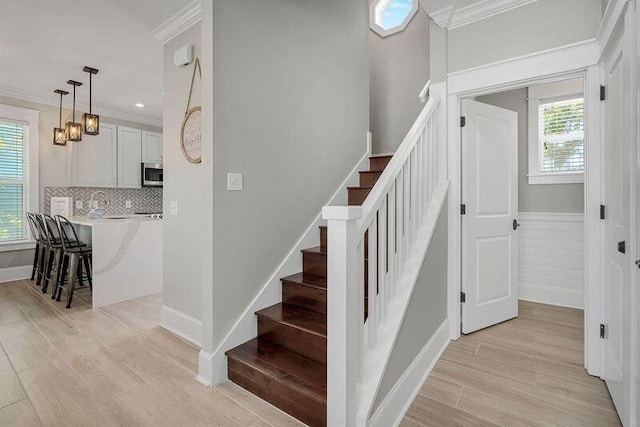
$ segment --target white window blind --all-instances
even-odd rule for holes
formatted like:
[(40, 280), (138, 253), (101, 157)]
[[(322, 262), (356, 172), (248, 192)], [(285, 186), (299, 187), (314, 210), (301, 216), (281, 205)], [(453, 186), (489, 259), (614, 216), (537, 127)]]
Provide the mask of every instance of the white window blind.
[(6, 242), (25, 239), (27, 235), (24, 220), (24, 213), (27, 205), (26, 201), (28, 192), (28, 152), (29, 130), (28, 124), (23, 122), (0, 118), (0, 242)]
[(539, 130), (538, 134), (539, 166), (539, 173), (578, 173), (584, 171), (584, 99), (575, 97), (540, 100), (539, 105), (538, 118)]

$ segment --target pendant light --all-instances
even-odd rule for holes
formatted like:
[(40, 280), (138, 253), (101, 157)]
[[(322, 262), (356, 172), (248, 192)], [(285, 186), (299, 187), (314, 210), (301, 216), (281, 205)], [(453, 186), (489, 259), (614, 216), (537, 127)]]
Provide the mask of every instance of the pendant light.
[(59, 120), (59, 127), (54, 127), (54, 133), (53, 144), (55, 145), (66, 146), (67, 137), (66, 133), (66, 129), (62, 127), (62, 98), (64, 95), (68, 95), (69, 92), (59, 89), (58, 89), (53, 92), (60, 95)]
[(92, 114), (92, 75), (99, 73), (97, 69), (86, 66), (83, 69), (83, 71), (89, 73), (89, 113), (85, 113), (83, 116), (83, 125), (84, 133), (88, 135), (99, 135), (99, 116)]
[(75, 123), (75, 105), (76, 87), (81, 86), (83, 83), (72, 80), (68, 80), (67, 83), (73, 86), (73, 100), (72, 121), (66, 123), (67, 140), (76, 142), (82, 140), (82, 123)]

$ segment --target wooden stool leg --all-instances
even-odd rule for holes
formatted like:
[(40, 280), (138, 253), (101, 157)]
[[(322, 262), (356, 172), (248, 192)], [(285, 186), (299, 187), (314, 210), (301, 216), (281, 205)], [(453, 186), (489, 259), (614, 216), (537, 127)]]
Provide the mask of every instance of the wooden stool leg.
[(69, 271), (70, 271), (70, 275), (67, 292), (67, 302), (66, 307), (67, 309), (71, 307), (71, 303), (73, 298), (73, 294), (79, 266), (79, 254), (71, 254), (70, 266)]

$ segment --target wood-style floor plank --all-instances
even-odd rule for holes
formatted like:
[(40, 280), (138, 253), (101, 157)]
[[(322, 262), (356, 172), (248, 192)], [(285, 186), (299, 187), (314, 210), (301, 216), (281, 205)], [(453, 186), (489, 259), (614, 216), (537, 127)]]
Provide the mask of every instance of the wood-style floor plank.
[[(519, 318), (464, 336), (451, 343), (432, 371), (405, 417), (406, 427), (430, 426), (434, 419), (441, 420), (444, 425), (466, 425), (465, 415), (476, 417), (477, 426), (485, 422), (502, 426), (621, 426), (605, 384), (601, 379), (588, 375), (583, 366), (583, 312), (579, 310), (520, 301)], [(450, 417), (449, 421), (437, 417)]]
[(93, 310), (90, 305), (92, 295), (84, 288), (75, 293), (72, 309), (65, 309), (65, 301), (55, 302), (28, 280), (0, 284), (0, 426), (31, 426), (48, 425), (81, 426), (94, 425), (143, 426), (210, 425), (238, 427), (302, 426), (297, 420), (232, 384), (211, 389), (203, 386), (194, 379), (197, 372), (198, 348), (158, 326), (162, 297), (157, 295)]

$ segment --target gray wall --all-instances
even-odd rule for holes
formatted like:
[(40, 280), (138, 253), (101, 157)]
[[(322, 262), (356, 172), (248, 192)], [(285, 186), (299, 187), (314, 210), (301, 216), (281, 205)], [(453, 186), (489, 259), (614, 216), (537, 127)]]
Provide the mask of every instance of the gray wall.
[(447, 257), (448, 247), (447, 232), (448, 228), (447, 213), (448, 200), (445, 200), (436, 228), (406, 313), (395, 345), (374, 404), (374, 412), (378, 407), (426, 344), (447, 317)]
[(402, 32), (383, 38), (373, 31), (369, 31), (370, 50), (370, 129), (372, 133), (373, 153), (394, 153), (424, 106), (419, 102), (418, 95), (429, 79), (430, 72), (429, 43), (429, 17), (421, 6), (417, 13)]
[[(196, 24), (164, 45), (164, 76), (163, 81), (164, 91), (163, 126), (164, 201), (163, 234), (163, 305), (167, 306), (197, 319), (201, 318), (201, 258), (200, 251), (202, 246), (201, 221), (202, 180), (206, 172), (202, 164), (191, 164), (183, 156), (180, 145), (180, 132), (194, 65), (177, 69), (173, 63), (173, 54), (176, 49), (187, 44), (194, 44), (194, 57), (200, 56), (200, 45), (201, 33), (200, 24)], [(191, 106), (200, 105), (201, 97), (201, 81), (196, 77)], [(170, 216), (169, 204), (172, 200), (178, 202), (178, 216)]]
[(429, 25), (430, 43), (430, 76), (432, 84), (444, 82), (446, 81), (448, 69), (448, 54), (447, 47), (448, 31), (444, 28), (440, 27), (437, 23), (430, 19)]
[(544, 50), (594, 38), (598, 30), (602, 14), (602, 0), (540, 0), (536, 2), (448, 32), (448, 51), (449, 72), (462, 70)]
[(560, 184), (530, 185), (527, 178), (528, 170), (528, 115), (527, 88), (513, 90), (479, 97), (477, 101), (514, 111), (518, 113), (518, 176), (519, 212), (584, 213), (584, 184)]
[[(39, 149), (38, 153), (39, 159), (39, 211), (44, 210), (44, 187), (64, 187), (69, 186), (67, 164), (67, 157), (70, 153), (70, 143), (66, 147), (54, 146), (52, 142), (53, 128), (59, 125), (59, 112), (58, 107), (6, 97), (0, 95), (0, 104), (32, 109), (40, 111), (39, 120)], [(24, 251), (15, 251), (0, 252), (0, 268), (24, 266), (32, 263), (33, 252), (29, 250)], [(133, 127), (159, 132), (163, 130), (159, 128), (101, 116), (100, 122)], [(63, 108), (63, 122), (71, 115), (71, 111)], [(82, 117), (82, 112), (76, 111), (76, 118)], [(52, 93), (54, 102), (56, 95)]]
[[(286, 0), (213, 0), (213, 148), (213, 246), (213, 328), (214, 344), (219, 343), (333, 193), (365, 153), (369, 118), (368, 0), (301, 0), (293, 2)], [(244, 192), (230, 192), (226, 190), (227, 172), (244, 173)]]

